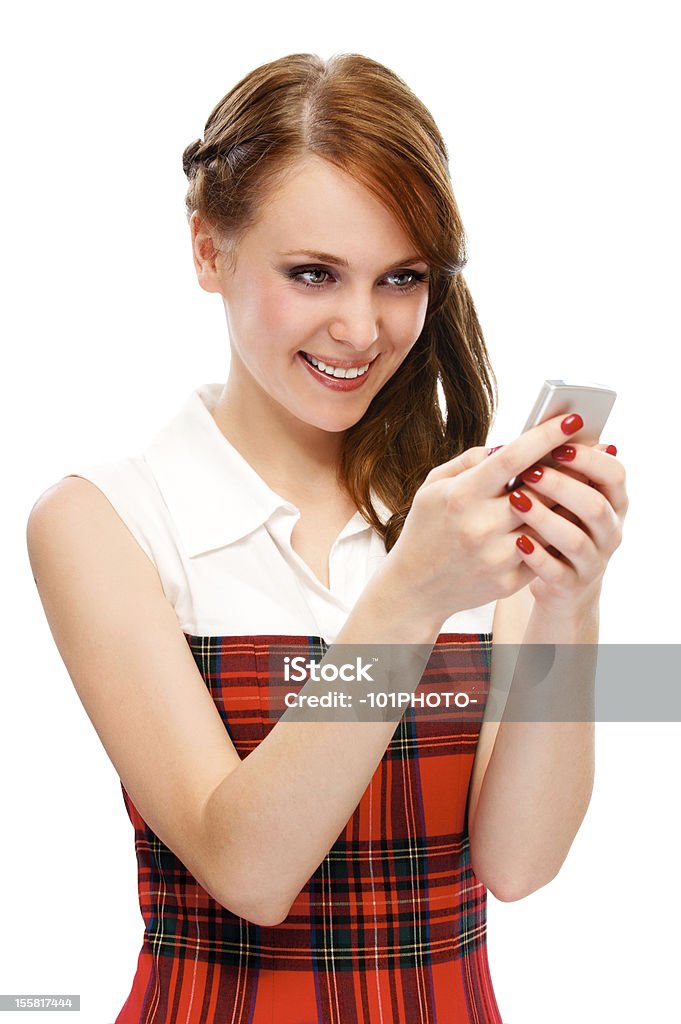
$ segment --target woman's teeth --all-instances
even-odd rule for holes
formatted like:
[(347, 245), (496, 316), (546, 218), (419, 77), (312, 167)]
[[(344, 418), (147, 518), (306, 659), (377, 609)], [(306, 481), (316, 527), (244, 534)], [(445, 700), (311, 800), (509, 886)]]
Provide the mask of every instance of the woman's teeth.
[(327, 366), (322, 362), (302, 351), (303, 357), (314, 366), (328, 375), (339, 378), (352, 378), (363, 375), (368, 369), (370, 364), (366, 364), (360, 367), (346, 368)]

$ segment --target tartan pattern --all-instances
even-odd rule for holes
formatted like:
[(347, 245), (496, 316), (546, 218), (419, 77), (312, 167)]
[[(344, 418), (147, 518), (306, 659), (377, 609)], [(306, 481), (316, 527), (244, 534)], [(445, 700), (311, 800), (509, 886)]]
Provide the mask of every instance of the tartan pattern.
[[(135, 832), (140, 910), (146, 927), (133, 986), (115, 1024), (401, 1024), (502, 1024), (490, 977), (486, 946), (486, 889), (472, 871), (466, 817), (468, 787), (489, 684), (492, 633), (440, 633), (416, 692), (474, 690), (479, 701), (476, 714), (436, 716), (407, 707), (365, 793), (340, 836), (295, 900), (285, 921), (274, 927), (259, 927), (222, 907), (196, 881), (170, 849), (147, 827), (121, 783), (125, 805)], [(319, 660), (328, 649), (322, 638), (295, 636), (184, 636), (238, 753), (244, 759), (275, 726), (268, 706), (272, 650), (282, 650)]]

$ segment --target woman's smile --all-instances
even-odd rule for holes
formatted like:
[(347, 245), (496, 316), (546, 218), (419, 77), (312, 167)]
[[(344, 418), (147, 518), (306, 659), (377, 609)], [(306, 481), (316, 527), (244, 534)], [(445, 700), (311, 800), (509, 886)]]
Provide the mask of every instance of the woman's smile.
[(323, 363), (316, 365), (310, 360), (315, 357), (309, 357), (301, 351), (297, 353), (297, 358), (304, 368), (314, 380), (331, 391), (344, 392), (357, 390), (364, 384), (371, 371), (373, 360), (358, 367), (354, 366), (349, 368), (335, 367)]

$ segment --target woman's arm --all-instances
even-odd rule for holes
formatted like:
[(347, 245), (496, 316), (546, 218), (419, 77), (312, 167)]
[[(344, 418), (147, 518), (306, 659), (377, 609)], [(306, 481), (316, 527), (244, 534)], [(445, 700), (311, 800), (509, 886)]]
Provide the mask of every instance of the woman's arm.
[[(143, 819), (214, 899), (235, 914), (262, 926), (277, 922), (328, 851), (356, 807), (398, 723), (394, 722), (278, 722), (260, 745), (243, 760), (237, 752), (195, 662), (156, 568), (103, 493), (89, 481), (69, 476), (41, 496), (28, 517), (27, 544), (32, 570), (54, 639), (79, 696), (125, 788)], [(342, 642), (415, 644), (426, 663), (439, 630), (415, 619), (400, 581), (385, 575), (369, 582), (338, 639)], [(415, 690), (420, 680), (419, 659), (411, 659), (399, 688)]]
[(521, 550), (523, 559), (537, 575), (528, 588), (533, 600), (527, 627), (516, 642), (521, 644), (502, 719), (477, 800), (469, 816), (472, 866), (482, 881), (509, 900), (521, 898), (551, 881), (560, 869), (588, 807), (594, 780), (594, 690), (599, 630), (599, 602), (603, 576), (609, 560), (621, 542), (623, 524), (628, 508), (624, 467), (601, 446), (572, 445), (564, 452), (577, 476), (546, 466), (520, 474), (529, 491), (519, 503), (514, 495), (508, 497), (535, 541)]
[[(561, 867), (588, 808), (594, 779), (594, 721), (507, 721), (482, 723), (487, 732), (486, 745), (478, 750), (472, 779), (469, 818), (471, 861), (475, 873), (497, 898), (508, 901), (520, 899), (553, 880)], [(498, 604), (494, 622), (495, 643), (519, 645), (560, 644), (551, 685), (571, 690), (571, 703), (580, 708), (591, 706), (594, 684), (595, 655), (598, 638), (598, 604), (583, 609), (577, 616), (558, 621), (556, 614), (544, 615), (526, 590)], [(528, 615), (518, 614), (518, 599), (522, 594), (528, 602)], [(511, 688), (506, 706), (518, 710)], [(505, 667), (509, 662), (506, 651), (499, 663)], [(495, 683), (493, 654), (492, 688)]]

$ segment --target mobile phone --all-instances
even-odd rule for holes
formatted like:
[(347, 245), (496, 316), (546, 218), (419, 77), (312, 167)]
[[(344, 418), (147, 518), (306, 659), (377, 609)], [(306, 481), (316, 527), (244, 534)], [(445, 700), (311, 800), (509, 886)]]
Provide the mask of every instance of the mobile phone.
[[(570, 440), (592, 445), (599, 442), (601, 434), (617, 396), (615, 391), (608, 386), (596, 383), (580, 384), (563, 380), (545, 380), (521, 433), (561, 413), (578, 412), (584, 422), (584, 426), (574, 434), (570, 436)], [(523, 482), (519, 476), (515, 476), (506, 485), (506, 490), (513, 490)]]

